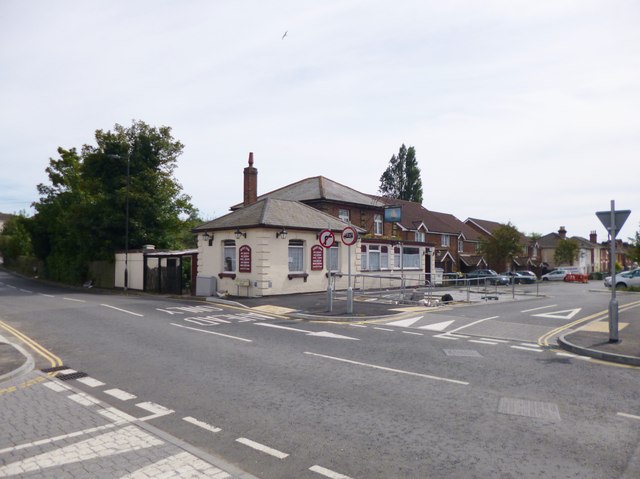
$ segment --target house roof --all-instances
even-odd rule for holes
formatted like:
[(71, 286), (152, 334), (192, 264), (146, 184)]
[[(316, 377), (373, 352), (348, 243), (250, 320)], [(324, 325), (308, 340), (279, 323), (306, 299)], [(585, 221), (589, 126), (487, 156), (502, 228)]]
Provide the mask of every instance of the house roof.
[(459, 256), (461, 261), (465, 265), (469, 267), (475, 266), (479, 266), (482, 264), (487, 265), (486, 261), (482, 255), (474, 255), (462, 254)]
[[(191, 231), (195, 233), (200, 232), (238, 228), (261, 227), (268, 227), (316, 230), (329, 229), (333, 231), (340, 231), (350, 224), (297, 201), (269, 198), (265, 198), (252, 205), (237, 210), (198, 226)], [(365, 233), (364, 229), (354, 226), (359, 233)]]
[[(507, 223), (501, 223), (493, 221), (474, 218), (468, 218), (465, 220), (465, 224), (472, 225), (481, 230), (485, 232), (485, 234), (492, 236), (494, 231), (498, 228), (503, 226)], [(526, 235), (520, 232), (521, 242), (523, 244), (529, 244), (531, 241)]]
[(398, 205), (402, 207), (402, 218), (401, 225), (404, 229), (411, 230), (415, 230), (423, 223), (429, 232), (436, 233), (463, 234), (466, 240), (475, 241), (480, 239), (480, 234), (451, 214), (432, 211), (425, 208), (419, 203), (391, 198), (381, 197), (376, 196), (375, 198), (387, 205)]
[[(305, 202), (309, 202), (325, 200), (342, 203), (382, 208), (384, 204), (373, 197), (355, 190), (322, 176), (307, 178), (262, 195), (258, 197), (258, 201), (268, 198), (275, 199)], [(243, 203), (231, 206), (231, 210), (235, 210), (243, 208)]]

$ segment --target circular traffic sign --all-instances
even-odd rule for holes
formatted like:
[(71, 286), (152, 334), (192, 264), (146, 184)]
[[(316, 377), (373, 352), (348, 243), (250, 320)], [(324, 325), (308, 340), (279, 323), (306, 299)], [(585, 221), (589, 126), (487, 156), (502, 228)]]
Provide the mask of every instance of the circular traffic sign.
[(326, 229), (321, 231), (319, 235), (319, 239), (320, 245), (324, 247), (325, 248), (329, 248), (333, 246), (335, 242), (335, 236), (330, 230)]
[(357, 237), (357, 232), (354, 227), (350, 226), (347, 226), (342, 232), (342, 241), (345, 245), (350, 246), (356, 243), (358, 238)]

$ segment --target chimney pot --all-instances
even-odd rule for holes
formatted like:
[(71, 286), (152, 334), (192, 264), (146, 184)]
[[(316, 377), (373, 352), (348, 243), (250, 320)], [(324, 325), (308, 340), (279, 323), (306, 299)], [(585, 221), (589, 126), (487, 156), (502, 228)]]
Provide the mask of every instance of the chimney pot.
[(249, 206), (257, 202), (257, 175), (258, 171), (253, 165), (254, 161), (253, 156), (253, 152), (250, 152), (248, 162), (249, 166), (244, 169), (244, 197), (243, 206)]

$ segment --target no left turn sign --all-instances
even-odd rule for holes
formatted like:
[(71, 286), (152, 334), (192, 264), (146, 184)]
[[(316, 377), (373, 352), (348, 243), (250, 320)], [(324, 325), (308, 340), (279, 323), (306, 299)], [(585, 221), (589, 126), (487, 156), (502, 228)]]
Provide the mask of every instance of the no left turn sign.
[(319, 235), (319, 239), (320, 245), (324, 247), (325, 248), (329, 248), (333, 246), (335, 242), (335, 237), (333, 233), (329, 230), (322, 230)]

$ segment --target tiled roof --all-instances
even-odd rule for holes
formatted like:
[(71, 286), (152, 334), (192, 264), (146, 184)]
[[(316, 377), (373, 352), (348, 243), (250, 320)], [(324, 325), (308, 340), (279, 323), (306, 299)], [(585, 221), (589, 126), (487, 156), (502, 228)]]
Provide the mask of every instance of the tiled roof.
[(485, 231), (490, 234), (497, 228), (504, 225), (500, 223), (493, 221), (474, 218), (468, 218), (465, 223), (469, 222), (473, 223)]
[(383, 197), (373, 197), (388, 205), (398, 205), (402, 206), (402, 219), (401, 224), (405, 229), (412, 230), (418, 225), (423, 222), (429, 232), (434, 233), (463, 234), (466, 240), (474, 241), (480, 239), (480, 234), (451, 214), (432, 211), (425, 208), (419, 203), (409, 201)]
[[(349, 224), (300, 202), (280, 199), (266, 198), (252, 205), (242, 208), (203, 224), (193, 229), (193, 232), (220, 230), (237, 228), (262, 227), (269, 227), (316, 230), (328, 229), (336, 231), (344, 229)], [(358, 232), (365, 233), (364, 229), (356, 227)]]
[[(343, 203), (383, 208), (384, 204), (373, 197), (362, 193), (322, 176), (318, 176), (305, 179), (262, 195), (258, 197), (258, 201), (268, 198), (286, 200), (305, 202), (310, 202), (324, 200)], [(233, 211), (243, 207), (242, 203), (230, 207)]]

